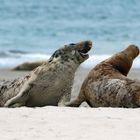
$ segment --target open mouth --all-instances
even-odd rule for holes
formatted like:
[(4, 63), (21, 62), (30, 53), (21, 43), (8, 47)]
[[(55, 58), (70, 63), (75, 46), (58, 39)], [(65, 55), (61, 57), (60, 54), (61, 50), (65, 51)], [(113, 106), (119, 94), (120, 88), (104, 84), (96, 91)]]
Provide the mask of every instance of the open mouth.
[(84, 58), (85, 58), (89, 57), (88, 53), (83, 53), (79, 51), (80, 55)]
[(85, 41), (85, 42), (82, 47), (82, 48), (78, 50), (78, 51), (83, 58), (85, 58), (89, 57), (88, 53), (92, 46), (92, 42), (90, 41)]

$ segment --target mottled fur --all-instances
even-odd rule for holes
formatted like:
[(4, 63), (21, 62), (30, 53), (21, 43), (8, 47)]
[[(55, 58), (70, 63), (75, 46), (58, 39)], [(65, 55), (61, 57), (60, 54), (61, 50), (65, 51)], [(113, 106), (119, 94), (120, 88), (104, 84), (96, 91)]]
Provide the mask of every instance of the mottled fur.
[(126, 77), (132, 65), (134, 59), (138, 56), (139, 52), (139, 51), (138, 47), (134, 45), (131, 45), (123, 51), (114, 55), (110, 58), (102, 62), (96, 66), (92, 69), (83, 83), (80, 91), (79, 95), (76, 100), (70, 102), (65, 105), (70, 106), (76, 107), (80, 105), (83, 101), (85, 101), (92, 107), (132, 107), (132, 108), (140, 106), (140, 82), (130, 79)]
[[(33, 71), (29, 75), (22, 79), (17, 79), (14, 81), (6, 83), (1, 85), (0, 96), (0, 106), (11, 107), (27, 106), (32, 107), (40, 106), (53, 105), (55, 106), (59, 104), (59, 105), (63, 105), (64, 103), (65, 102), (70, 100), (71, 89), (73, 84), (74, 74), (78, 66), (88, 58), (88, 54), (87, 53), (91, 48), (92, 43), (89, 41), (85, 41), (75, 44), (65, 45), (64, 47), (54, 52), (54, 53), (49, 60), (49, 61), (38, 67)], [(6, 88), (2, 90), (3, 85)]]

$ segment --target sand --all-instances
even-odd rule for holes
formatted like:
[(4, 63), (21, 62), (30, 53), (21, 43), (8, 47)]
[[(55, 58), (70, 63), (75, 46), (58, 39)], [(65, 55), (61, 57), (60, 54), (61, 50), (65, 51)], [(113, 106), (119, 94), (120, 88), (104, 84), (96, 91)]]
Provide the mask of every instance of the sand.
[(53, 107), (33, 108), (35, 109), (22, 107), (23, 108), (9, 109), (1, 109), (0, 122), (0, 139), (3, 140), (140, 140), (140, 119), (139, 117), (140, 113), (140, 109), (132, 109), (110, 108), (86, 108), (82, 107), (78, 108)]
[[(82, 106), (78, 108), (60, 107), (54, 107), (50, 106), (39, 108), (30, 108), (24, 107), (11, 109), (9, 108), (0, 108), (0, 140), (48, 140), (91, 140), (140, 140), (140, 109), (112, 108), (95, 108), (83, 107), (87, 104), (82, 104)], [(76, 97), (80, 89), (81, 84), (88, 73), (90, 69), (86, 69), (80, 68), (77, 72), (75, 77), (74, 84), (72, 92), (72, 98)], [(30, 72), (17, 72), (6, 70), (0, 70), (0, 75), (1, 75), (0, 79), (12, 79), (26, 75), (26, 74)], [(138, 69), (132, 69), (129, 75), (130, 78), (136, 79), (140, 78), (139, 76), (140, 72)]]

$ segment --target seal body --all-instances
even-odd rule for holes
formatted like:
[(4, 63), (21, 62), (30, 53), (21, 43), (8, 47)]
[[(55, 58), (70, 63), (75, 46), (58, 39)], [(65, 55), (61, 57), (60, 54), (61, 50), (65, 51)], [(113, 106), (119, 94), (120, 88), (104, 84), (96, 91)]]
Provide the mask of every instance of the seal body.
[(34, 69), (38, 67), (39, 66), (40, 66), (48, 61), (45, 60), (40, 61), (26, 62), (21, 64), (12, 69), (12, 70), (16, 70), (17, 72), (17, 70), (20, 71), (29, 71)]
[(40, 106), (53, 105), (55, 106), (59, 104), (59, 105), (63, 105), (64, 102), (70, 100), (70, 96), (75, 72), (79, 65), (83, 62), (88, 58), (88, 56), (87, 52), (91, 49), (91, 45), (92, 45), (91, 41), (84, 41), (79, 43), (66, 45), (64, 47), (57, 50), (54, 53), (48, 61), (42, 65), (33, 70), (31, 73), (22, 79), (17, 79), (11, 82), (6, 82), (2, 84), (1, 83), (0, 104), (1, 106), (10, 107), (15, 107), (24, 106), (33, 107)]
[(130, 45), (130, 46), (121, 52), (118, 53), (114, 55), (110, 58), (102, 62), (94, 67), (90, 72), (87, 77), (84, 81), (81, 88), (79, 95), (76, 100), (70, 102), (65, 105), (69, 106), (78, 106), (83, 102), (85, 101), (92, 107), (139, 107), (140, 105), (140, 82), (127, 78), (127, 75), (132, 65), (134, 58), (139, 55), (139, 50), (137, 46), (133, 45)]

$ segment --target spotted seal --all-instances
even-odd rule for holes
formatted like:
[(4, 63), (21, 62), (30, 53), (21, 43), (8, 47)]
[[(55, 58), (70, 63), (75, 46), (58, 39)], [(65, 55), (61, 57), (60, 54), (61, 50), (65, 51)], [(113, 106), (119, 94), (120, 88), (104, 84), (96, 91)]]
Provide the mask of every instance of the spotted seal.
[(129, 107), (131, 108), (140, 107), (140, 82), (135, 80), (133, 80), (127, 77), (127, 75), (132, 65), (134, 59), (138, 56), (139, 52), (139, 48), (138, 47), (134, 45), (130, 45), (124, 50), (114, 55), (108, 59), (100, 63), (93, 68), (89, 73), (87, 77), (84, 81), (81, 88), (80, 92), (77, 98), (77, 99), (74, 100), (66, 104), (66, 106), (77, 107), (83, 102), (85, 101), (92, 107)]
[(47, 62), (46, 60), (40, 60), (40, 61), (26, 62), (25, 62), (21, 64), (20, 64), (12, 69), (12, 70), (21, 71), (30, 71), (36, 68), (44, 63), (48, 63)]
[(35, 107), (40, 107), (50, 105), (56, 106), (59, 105), (63, 105), (65, 101), (69, 101), (75, 72), (79, 65), (83, 62), (89, 57), (88, 52), (91, 48), (92, 46), (92, 42), (90, 41), (84, 41), (74, 44), (65, 45), (64, 47), (59, 49), (55, 51), (47, 63), (45, 63), (34, 70), (28, 75), (22, 79), (17, 79), (9, 83), (10, 82), (5, 82), (1, 84), (0, 97), (0, 106), (11, 107), (18, 107), (22, 106)]

